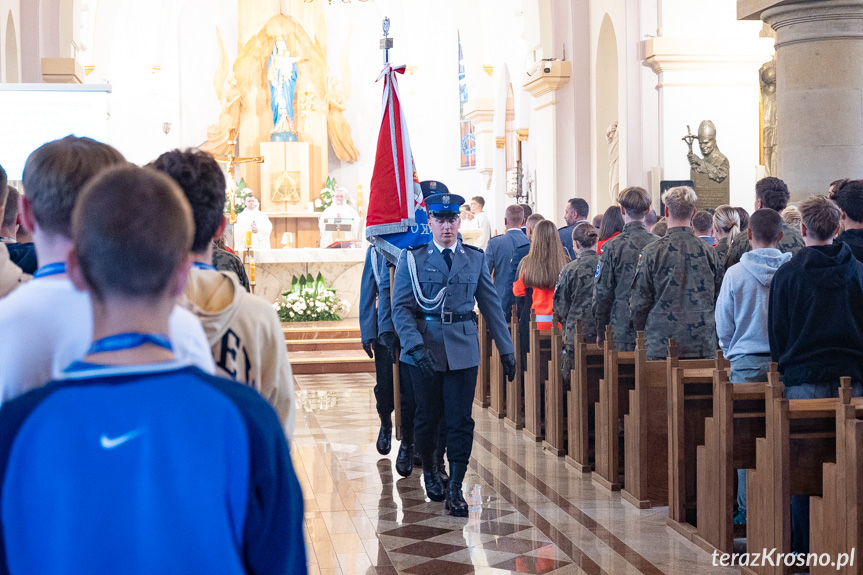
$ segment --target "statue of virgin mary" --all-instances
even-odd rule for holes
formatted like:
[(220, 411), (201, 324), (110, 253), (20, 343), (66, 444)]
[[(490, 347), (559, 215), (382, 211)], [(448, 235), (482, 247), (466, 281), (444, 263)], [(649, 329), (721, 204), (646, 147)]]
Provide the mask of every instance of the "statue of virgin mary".
[(297, 141), (297, 135), (294, 122), (294, 102), (298, 73), (297, 63), (299, 58), (291, 56), (284, 39), (280, 36), (276, 41), (267, 64), (267, 76), (270, 87), (270, 105), (273, 116), (273, 129), (271, 133), (271, 141)]

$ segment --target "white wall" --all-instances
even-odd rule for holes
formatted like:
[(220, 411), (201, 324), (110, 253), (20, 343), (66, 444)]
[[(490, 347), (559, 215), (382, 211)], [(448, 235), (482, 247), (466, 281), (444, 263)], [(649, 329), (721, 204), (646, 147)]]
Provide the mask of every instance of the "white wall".
[[(686, 158), (687, 148), (680, 140), (689, 124), (694, 135), (701, 121), (711, 119), (717, 127), (717, 145), (730, 161), (730, 203), (748, 209), (753, 205), (758, 159), (758, 118), (759, 98), (758, 67), (772, 55), (772, 40), (758, 37), (762, 23), (736, 21), (736, 3), (731, 0), (662, 0), (657, 18), (663, 35), (657, 39), (660, 54), (654, 60), (654, 67), (659, 67), (661, 73), (653, 79), (658, 90), (660, 126), (657, 142), (664, 180), (689, 179), (689, 165)], [(694, 151), (700, 155), (696, 141)]]

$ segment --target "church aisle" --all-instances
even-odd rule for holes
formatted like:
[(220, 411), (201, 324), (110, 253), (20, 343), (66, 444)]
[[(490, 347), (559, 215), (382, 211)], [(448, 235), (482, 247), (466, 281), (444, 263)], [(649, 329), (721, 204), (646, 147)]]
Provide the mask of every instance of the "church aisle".
[(298, 375), (298, 415), (292, 455), (305, 498), (305, 526), (310, 574), (389, 574), (402, 573), (443, 575), (516, 573), (593, 574), (738, 573), (738, 569), (712, 568), (710, 555), (664, 526), (668, 508), (639, 511), (623, 502), (619, 494), (607, 492), (521, 436), (475, 406), (476, 432), (472, 460), (465, 482), (465, 496), (472, 510), (468, 519), (446, 515), (443, 504), (425, 501), (419, 468), (406, 480), (393, 471), (398, 442), (387, 457), (379, 456), (374, 446), (379, 425), (372, 390), (375, 381), (369, 373), (329, 375)]

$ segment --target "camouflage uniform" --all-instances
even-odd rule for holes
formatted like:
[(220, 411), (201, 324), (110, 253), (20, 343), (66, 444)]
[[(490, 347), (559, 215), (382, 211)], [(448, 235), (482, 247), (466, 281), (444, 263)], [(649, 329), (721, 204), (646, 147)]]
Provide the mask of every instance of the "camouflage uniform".
[[(795, 227), (783, 221), (782, 224), (782, 231), (783, 235), (778, 245), (778, 249), (784, 253), (796, 254), (805, 244), (800, 231)], [(732, 239), (727, 255), (724, 267), (726, 270), (735, 264), (739, 262), (743, 254), (751, 250), (747, 231), (743, 231)]]
[(717, 255), (717, 265), (719, 268), (724, 270), (725, 268), (724, 264), (726, 260), (728, 254), (730, 238), (726, 237), (718, 241), (714, 247)]
[(214, 246), (213, 253), (213, 265), (219, 270), (233, 272), (238, 276), (240, 282), (248, 293), (251, 290), (248, 277), (242, 262), (239, 257), (223, 249)]
[(614, 337), (615, 349), (631, 352), (635, 347), (635, 333), (630, 324), (630, 295), (639, 255), (646, 246), (656, 240), (658, 237), (647, 231), (642, 221), (634, 221), (625, 224), (623, 231), (616, 237), (603, 245), (603, 252), (600, 257), (600, 264), (596, 272), (596, 283), (594, 299), (595, 324), (599, 336), (604, 337), (605, 325), (611, 325)]
[(564, 326), (564, 332), (566, 347), (572, 351), (574, 343), (573, 336), (577, 320), (581, 320), (582, 324), (585, 342), (592, 343), (596, 341), (596, 328), (593, 315), (593, 296), (595, 272), (599, 261), (599, 255), (594, 251), (584, 251), (576, 260), (569, 263), (564, 267), (554, 293), (553, 308)]
[(632, 325), (635, 331), (645, 330), (647, 355), (649, 359), (661, 359), (667, 357), (667, 339), (675, 338), (680, 358), (708, 358), (714, 356), (717, 348), (717, 338), (714, 315), (716, 295), (719, 291), (721, 276), (713, 247), (694, 235), (689, 227), (670, 227), (666, 235), (644, 248), (638, 262), (630, 303)]

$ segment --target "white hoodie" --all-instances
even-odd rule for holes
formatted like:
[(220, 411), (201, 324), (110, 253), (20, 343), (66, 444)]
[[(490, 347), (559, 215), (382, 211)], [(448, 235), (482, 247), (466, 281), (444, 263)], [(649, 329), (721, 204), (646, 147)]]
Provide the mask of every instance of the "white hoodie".
[(274, 308), (262, 298), (247, 293), (234, 273), (192, 268), (180, 304), (192, 312), (200, 321), (207, 336), (216, 365), (217, 374), (255, 388), (275, 409), (283, 425), (289, 444), (293, 436), (295, 421), (295, 399), (293, 378), (280, 321)]
[(771, 281), (779, 267), (791, 259), (792, 253), (783, 253), (774, 248), (761, 248), (744, 253), (738, 265), (731, 266), (725, 273), (715, 309), (715, 319), (719, 345), (727, 359), (732, 360), (744, 355), (770, 353), (768, 333), (768, 304)]

